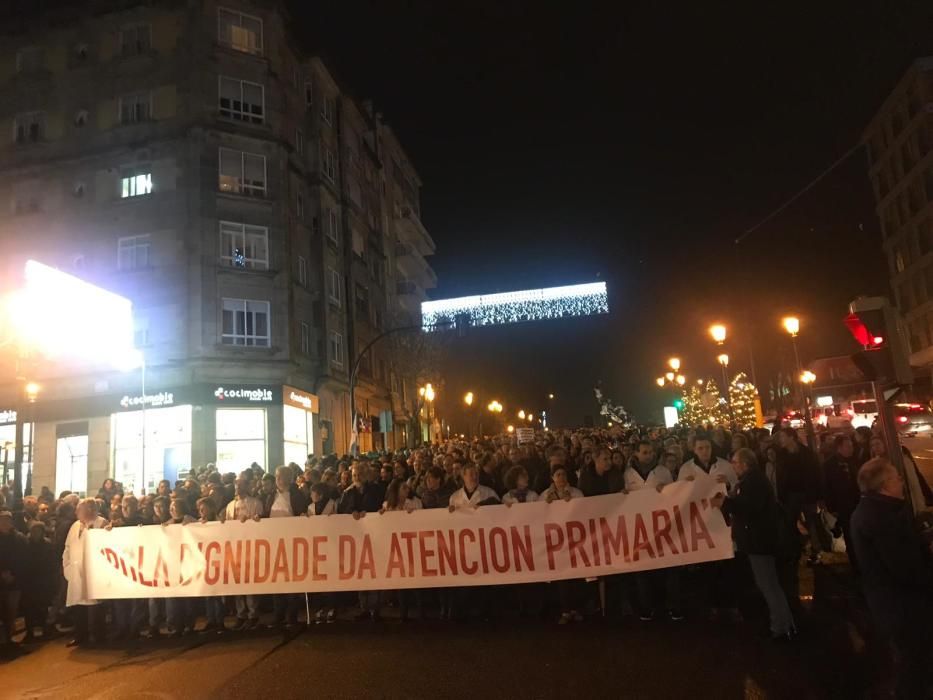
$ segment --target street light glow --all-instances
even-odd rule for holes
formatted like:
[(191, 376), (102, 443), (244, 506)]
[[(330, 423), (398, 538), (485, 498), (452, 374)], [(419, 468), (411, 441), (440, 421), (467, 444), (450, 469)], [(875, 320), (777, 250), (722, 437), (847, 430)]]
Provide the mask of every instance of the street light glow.
[(663, 377), (659, 377), (655, 380), (658, 386), (663, 388), (665, 385), (665, 378)]
[(427, 402), (433, 402), (435, 398), (435, 392), (431, 383), (428, 383), (424, 388), (423, 394), (424, 398)]
[(508, 425), (507, 428), (507, 432), (509, 433), (513, 433), (515, 429), (513, 425)]
[(681, 361), (678, 357), (673, 357), (668, 360), (668, 364), (670, 368), (676, 372), (680, 369), (681, 365)]
[(729, 358), (728, 354), (720, 354), (717, 358), (718, 362), (725, 367), (726, 366), (728, 366), (729, 362)]
[(800, 328), (800, 322), (797, 317), (789, 316), (783, 319), (782, 322), (784, 328), (792, 337), (796, 337), (798, 335)]
[(675, 378), (675, 374), (673, 372), (669, 372), (665, 374), (665, 379), (666, 377), (667, 381), (673, 382)]
[(723, 344), (727, 336), (727, 330), (725, 326), (721, 324), (714, 324), (709, 329), (710, 334), (717, 344)]
[(31, 403), (35, 402), (41, 389), (40, 385), (35, 382), (28, 382), (24, 388), (26, 399)]
[(686, 379), (684, 375), (678, 375), (676, 378), (676, 383), (680, 386), (684, 386), (686, 382)]
[(816, 376), (811, 370), (806, 370), (801, 373), (800, 379), (802, 383), (807, 384), (811, 384), (816, 381)]
[(468, 392), (464, 397), (464, 403), (468, 406), (472, 406), (474, 400), (474, 396), (473, 392)]
[(520, 410), (519, 410), (517, 415), (519, 419), (524, 420), (526, 416), (526, 412), (522, 409)]

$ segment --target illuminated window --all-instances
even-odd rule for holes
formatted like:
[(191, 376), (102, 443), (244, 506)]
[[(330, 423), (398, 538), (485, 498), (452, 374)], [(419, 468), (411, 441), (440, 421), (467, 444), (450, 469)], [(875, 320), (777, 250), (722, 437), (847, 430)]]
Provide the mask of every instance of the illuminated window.
[(121, 54), (124, 56), (133, 56), (142, 54), (148, 52), (151, 48), (151, 27), (148, 23), (124, 27), (121, 31)]
[(259, 226), (253, 226), (234, 222), (220, 221), (220, 257), (222, 264), (243, 269), (268, 269), (269, 265), (268, 250), (268, 228)]
[(264, 120), (264, 90), (263, 85), (220, 76), (219, 95), (219, 112), (221, 116), (254, 124), (261, 124)]
[(270, 345), (270, 302), (241, 299), (222, 298), (222, 343), (228, 345), (267, 347)]
[(218, 42), (238, 51), (259, 55), (263, 54), (263, 23), (260, 18), (224, 8), (218, 8)]
[(224, 148), (220, 148), (219, 159), (219, 189), (223, 192), (239, 194), (255, 197), (266, 197), (266, 160), (264, 156)]
[(151, 245), (150, 236), (147, 234), (127, 237), (123, 237), (118, 240), (118, 270), (123, 271), (141, 269), (149, 267), (150, 259), (150, 251)]
[(148, 121), (151, 117), (151, 94), (147, 92), (122, 96), (119, 101), (120, 124), (130, 124)]
[(148, 166), (139, 166), (123, 169), (121, 179), (121, 198), (127, 198), (151, 194), (153, 189), (152, 176)]
[(216, 409), (216, 466), (225, 472), (230, 471), (237, 472), (254, 462), (262, 465), (266, 465), (266, 413), (264, 409)]

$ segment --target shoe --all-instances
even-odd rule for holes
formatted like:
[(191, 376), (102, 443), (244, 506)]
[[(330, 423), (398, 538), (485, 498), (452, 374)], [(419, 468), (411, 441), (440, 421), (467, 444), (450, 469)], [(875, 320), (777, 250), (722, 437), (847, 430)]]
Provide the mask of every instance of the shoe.
[(329, 624), (336, 622), (336, 613), (335, 609), (330, 609), (327, 613), (326, 618), (326, 622)]
[(675, 622), (679, 622), (685, 620), (683, 613), (672, 609), (669, 613), (669, 617), (670, 621)]
[(86, 643), (77, 639), (71, 639), (65, 644), (66, 648), (72, 648), (84, 645)]
[(143, 637), (147, 639), (154, 639), (160, 637), (160, 630), (158, 626), (149, 626), (143, 633)]
[(247, 620), (243, 628), (244, 631), (248, 631), (256, 629), (260, 624), (259, 618), (252, 618)]
[(247, 628), (247, 620), (243, 618), (237, 618), (236, 622), (230, 627), (230, 630), (235, 632), (242, 631)]
[(284, 626), (284, 622), (280, 621), (274, 621), (264, 626), (266, 630), (275, 630)]
[(314, 624), (319, 625), (325, 622), (325, 612), (323, 609), (319, 609), (315, 615), (314, 620)]
[(565, 625), (570, 623), (573, 618), (572, 614), (568, 612), (563, 612), (558, 621), (558, 625)]
[(654, 615), (653, 611), (648, 613), (643, 613), (639, 615), (639, 620), (643, 622), (650, 622), (654, 620)]

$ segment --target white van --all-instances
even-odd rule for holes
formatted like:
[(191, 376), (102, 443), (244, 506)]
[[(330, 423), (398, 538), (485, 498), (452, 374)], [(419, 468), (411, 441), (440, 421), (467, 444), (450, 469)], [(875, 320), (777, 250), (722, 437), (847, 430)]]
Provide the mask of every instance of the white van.
[(874, 399), (854, 400), (848, 410), (851, 420), (852, 428), (866, 427), (871, 428), (874, 424), (877, 418), (877, 405)]

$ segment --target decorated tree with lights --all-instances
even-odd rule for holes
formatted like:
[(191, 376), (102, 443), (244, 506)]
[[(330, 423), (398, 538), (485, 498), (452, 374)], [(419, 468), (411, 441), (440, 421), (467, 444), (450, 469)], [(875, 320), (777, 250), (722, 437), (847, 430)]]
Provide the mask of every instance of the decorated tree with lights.
[(682, 399), (684, 405), (680, 412), (679, 421), (682, 425), (689, 426), (696, 426), (700, 421), (700, 417), (702, 409), (700, 385), (692, 384), (689, 389), (684, 390)]
[(744, 372), (739, 372), (732, 380), (729, 386), (729, 394), (732, 405), (737, 427), (741, 429), (747, 429), (755, 427), (757, 423), (756, 402), (759, 398), (758, 390)]
[(727, 425), (729, 421), (728, 408), (723, 399), (715, 379), (708, 379), (703, 383), (700, 398), (700, 414), (697, 421), (698, 424), (721, 425)]

